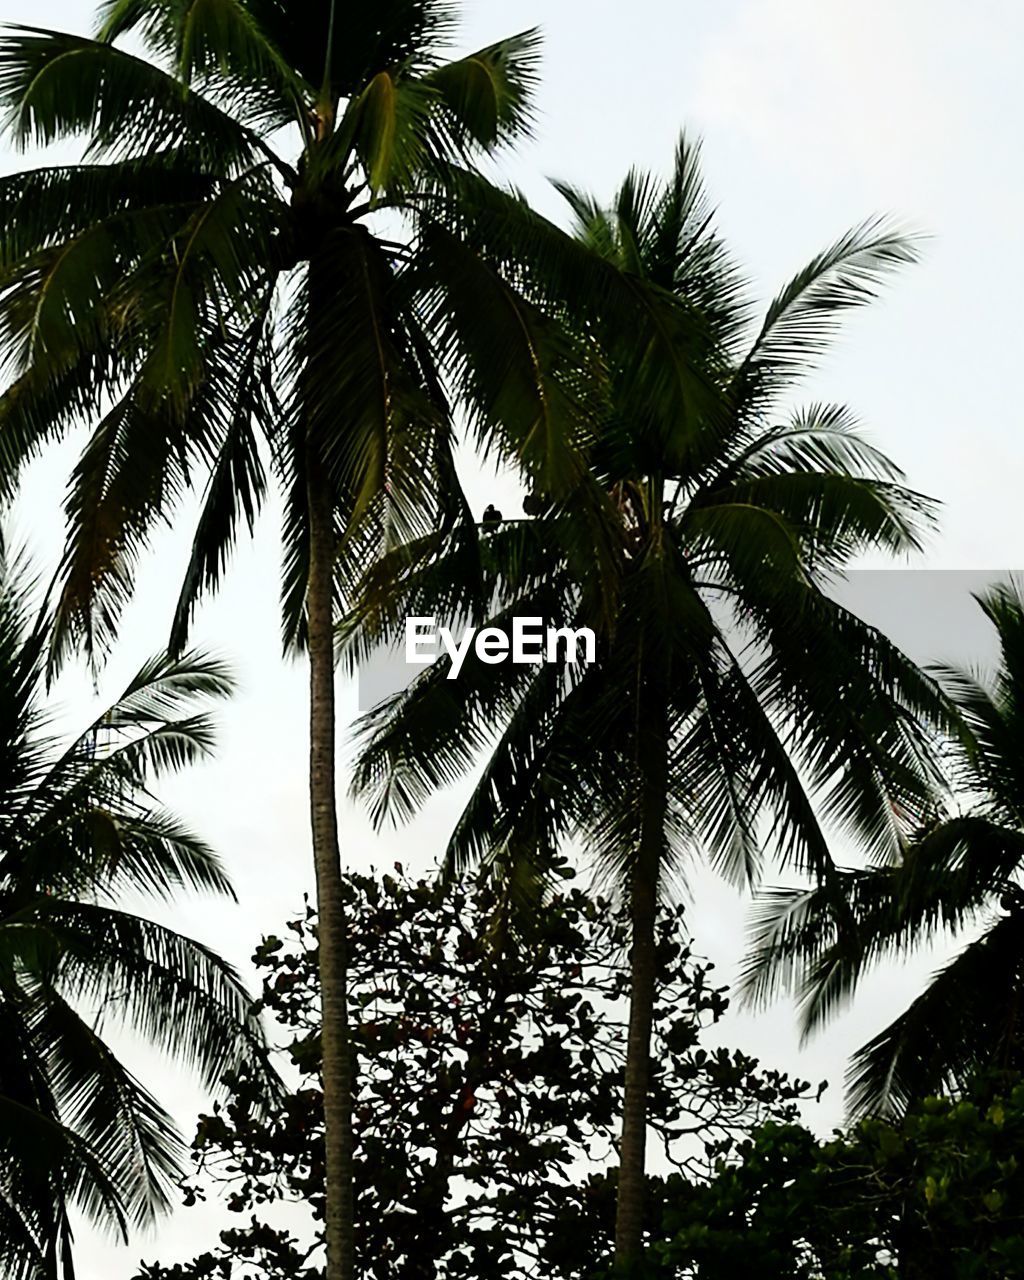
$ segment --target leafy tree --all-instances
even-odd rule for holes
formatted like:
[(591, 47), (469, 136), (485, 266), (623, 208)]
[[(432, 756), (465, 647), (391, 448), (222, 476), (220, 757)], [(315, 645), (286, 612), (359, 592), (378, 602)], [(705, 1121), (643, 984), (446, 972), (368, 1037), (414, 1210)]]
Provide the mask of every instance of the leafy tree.
[(720, 1280), (755, 1273), (771, 1280), (855, 1280), (1003, 1280), (1020, 1274), (1024, 1261), (1024, 1237), (1019, 1210), (1024, 1183), (1019, 1154), (1024, 1134), (1024, 1085), (1006, 1076), (977, 1082), (971, 1096), (955, 1099), (934, 1097), (917, 1103), (900, 1120), (864, 1119), (851, 1131), (820, 1142), (802, 1127), (770, 1124), (740, 1146), (738, 1159), (703, 1186), (676, 1179), (668, 1183), (661, 1231), (665, 1242), (654, 1251), (661, 1263), (651, 1276)]
[(151, 795), (150, 781), (206, 757), (212, 744), (211, 720), (199, 704), (230, 692), (230, 680), (222, 665), (195, 652), (147, 663), (121, 696), (85, 734), (64, 746), (51, 729), (43, 691), (47, 633), (42, 623), (29, 623), (32, 588), (26, 563), (5, 557), (0, 565), (0, 1266), (10, 1279), (74, 1276), (68, 1211), (76, 1207), (100, 1225), (126, 1235), (129, 1224), (147, 1226), (170, 1205), (170, 1193), (180, 1176), (184, 1149), (166, 1110), (120, 1061), (103, 1034), (108, 1025), (129, 1028), (194, 1070), (208, 1087), (219, 1087), (224, 1072), (246, 1070), (263, 1100), (272, 1082), (253, 1005), (234, 970), (204, 945), (115, 904), (126, 894), (166, 899), (185, 889), (230, 895), (230, 885), (214, 853)]
[(912, 1101), (944, 1090), (962, 1092), (976, 1075), (998, 1067), (1024, 1067), (1024, 1045), (1020, 1023), (1024, 971), (1020, 926), (1024, 909), (1024, 774), (1020, 755), (1024, 721), (1024, 604), (1019, 583), (996, 585), (977, 599), (998, 634), (1001, 663), (988, 683), (972, 671), (939, 665), (935, 670), (959, 712), (961, 733), (950, 742), (951, 793), (908, 840), (896, 864), (842, 871), (824, 889), (808, 892), (775, 890), (765, 898), (753, 967), (772, 981), (792, 981), (803, 992), (812, 1027), (852, 993), (863, 973), (876, 962), (895, 959), (942, 935), (965, 943), (905, 1011), (854, 1056), (849, 1075), (852, 1106), (859, 1111), (902, 1111)]
[[(714, 399), (695, 354), (706, 347), (703, 318), (680, 300), (601, 260), (475, 173), (476, 160), (520, 137), (529, 125), (538, 38), (530, 31), (453, 61), (447, 58), (457, 9), (447, 0), (387, 0), (356, 6), (308, 0), (299, 18), (285, 0), (103, 0), (99, 39), (17, 27), (0, 40), (0, 97), (12, 136), (21, 144), (84, 138), (86, 162), (27, 171), (0, 183), (6, 216), (0, 242), (0, 338), (9, 385), (0, 402), (0, 492), (11, 489), (22, 464), (72, 425), (106, 407), (76, 467), (67, 503), (69, 526), (53, 644), (54, 663), (77, 643), (96, 656), (111, 642), (151, 528), (193, 487), (206, 488), (172, 632), (172, 650), (181, 648), (198, 598), (219, 583), (239, 528), (252, 525), (267, 493), (269, 455), (284, 495), (283, 613), (287, 645), (309, 648), (311, 816), (321, 927), (330, 1276), (352, 1275), (350, 1057), (336, 804), (332, 593), (352, 586), (379, 550), (433, 529), (472, 526), (452, 463), (453, 398), (468, 414), (477, 438), (564, 502), (586, 509), (576, 550), (589, 558), (607, 542), (607, 497), (590, 483), (585, 455), (605, 368), (587, 333), (586, 317), (615, 314), (629, 327), (637, 351), (663, 352), (654, 381), (639, 370), (636, 390), (690, 404)], [(143, 57), (116, 43), (127, 35), (142, 43)]]
[[(602, 590), (600, 568), (582, 569), (574, 553), (581, 520), (540, 489), (528, 496), (531, 519), (488, 528), (483, 558), (460, 530), (399, 549), (383, 560), (365, 602), (347, 620), (342, 635), (352, 660), (401, 629), (407, 616), (437, 616), (510, 630), (514, 616), (534, 617), (558, 628), (597, 628), (597, 662), (498, 667), (469, 654), (455, 686), (442, 659), (366, 717), (357, 785), (378, 820), (407, 818), (435, 790), (488, 759), (448, 846), (448, 875), (482, 861), (497, 861), (516, 888), (526, 892), (569, 838), (579, 839), (601, 874), (626, 896), (631, 914), (631, 1007), (622, 1134), (617, 1257), (624, 1272), (636, 1267), (642, 1245), (651, 1023), (657, 990), (654, 923), (659, 900), (685, 879), (687, 859), (699, 853), (740, 884), (757, 881), (766, 837), (787, 863), (832, 886), (837, 875), (818, 813), (844, 827), (879, 860), (899, 852), (900, 813), (921, 813), (935, 763), (919, 719), (949, 719), (935, 685), (885, 638), (830, 598), (831, 577), (865, 548), (898, 554), (916, 548), (931, 511), (889, 460), (865, 441), (845, 407), (815, 404), (785, 418), (781, 405), (828, 344), (844, 311), (870, 302), (887, 272), (915, 256), (911, 241), (877, 223), (853, 230), (811, 261), (777, 296), (751, 343), (739, 279), (714, 229), (700, 178), (698, 149), (683, 140), (667, 183), (631, 173), (609, 209), (568, 189), (581, 240), (596, 254), (685, 301), (705, 317), (727, 364), (707, 368), (730, 407), (726, 419), (635, 392), (638, 364), (652, 383), (659, 357), (598, 326), (598, 340), (609, 355), (610, 407), (596, 427), (592, 463), (618, 514), (614, 590)], [(610, 626), (602, 617), (608, 598), (616, 605)]]
[[(516, 934), (508, 930), (502, 897), (487, 881), (468, 889), (410, 880), (398, 866), (394, 875), (345, 877), (352, 953), (352, 999), (361, 1009), (355, 1118), (358, 1203), (357, 1260), (366, 1277), (589, 1277), (610, 1263), (615, 1193), (614, 1169), (607, 1169), (624, 1078), (620, 1022), (629, 979), (622, 957), (629, 922), (607, 902), (565, 883)], [(315, 914), (309, 907), (284, 936), (265, 939), (255, 957), (264, 972), (264, 1005), (287, 1034), (288, 1049), (299, 1074), (297, 1087), (267, 1124), (253, 1113), (251, 1080), (238, 1076), (230, 1102), (201, 1119), (195, 1144), (197, 1178), (189, 1197), (199, 1196), (212, 1178), (226, 1182), (229, 1209), (251, 1219), (222, 1234), (219, 1247), (182, 1266), (144, 1266), (138, 1280), (199, 1280), (203, 1277), (311, 1280), (322, 1275), (322, 1226), (305, 1241), (269, 1224), (268, 1205), (285, 1200), (310, 1205), (318, 1223), (323, 1213), (320, 1087), (320, 1015), (317, 996)], [(660, 989), (654, 1024), (661, 1060), (652, 1083), (651, 1118), (670, 1158), (696, 1178), (759, 1119), (792, 1119), (808, 1086), (762, 1069), (745, 1054), (700, 1046), (727, 1007), (726, 995), (678, 938), (681, 913), (676, 909), (660, 919), (658, 950)]]

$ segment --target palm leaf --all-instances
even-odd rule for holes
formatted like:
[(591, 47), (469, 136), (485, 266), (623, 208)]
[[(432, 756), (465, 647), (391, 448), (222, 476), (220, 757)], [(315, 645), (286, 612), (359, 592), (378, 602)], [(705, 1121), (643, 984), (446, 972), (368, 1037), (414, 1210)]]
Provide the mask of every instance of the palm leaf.
[(260, 137), (196, 92), (183, 93), (175, 78), (142, 59), (102, 41), (16, 24), (0, 39), (0, 101), (6, 109), (5, 124), (20, 145), (53, 143), (63, 138), (87, 135), (91, 154), (149, 155), (168, 150), (185, 150), (200, 159), (229, 172), (270, 157)]
[(1020, 984), (1020, 919), (1014, 913), (990, 923), (980, 938), (966, 946), (947, 966), (935, 974), (925, 991), (895, 1021), (854, 1055), (848, 1073), (849, 1101), (852, 1112), (901, 1113), (913, 1099), (962, 1090), (977, 1073), (1017, 1059), (1014, 1027), (1022, 996)]
[(777, 296), (769, 308), (760, 331), (734, 378), (734, 393), (741, 402), (755, 405), (813, 369), (836, 335), (846, 311), (874, 302), (887, 275), (919, 258), (919, 242), (883, 219), (873, 219), (853, 228), (799, 271)]
[(532, 121), (531, 100), (537, 84), (537, 61), (541, 35), (535, 28), (486, 47), (459, 60), (444, 64), (426, 76), (426, 83), (436, 90), (453, 119), (453, 126), (460, 134), (464, 133), (477, 145), (489, 149), (529, 133)]

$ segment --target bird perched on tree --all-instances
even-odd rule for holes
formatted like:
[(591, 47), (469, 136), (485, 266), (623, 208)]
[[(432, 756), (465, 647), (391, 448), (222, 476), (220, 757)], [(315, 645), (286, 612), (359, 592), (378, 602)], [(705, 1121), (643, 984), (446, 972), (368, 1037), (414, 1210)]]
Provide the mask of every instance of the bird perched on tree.
[(491, 526), (500, 523), (503, 519), (502, 514), (493, 504), (489, 504), (484, 512), (482, 523), (486, 526)]

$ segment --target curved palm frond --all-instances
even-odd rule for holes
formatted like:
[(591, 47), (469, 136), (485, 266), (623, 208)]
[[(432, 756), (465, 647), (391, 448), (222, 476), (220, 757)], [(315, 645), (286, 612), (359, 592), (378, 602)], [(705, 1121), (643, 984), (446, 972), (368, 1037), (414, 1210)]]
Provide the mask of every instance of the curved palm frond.
[(834, 338), (847, 311), (872, 303), (889, 273), (918, 261), (920, 240), (880, 217), (859, 224), (814, 258), (785, 285), (767, 310), (760, 332), (734, 375), (733, 390), (739, 402), (748, 407), (761, 406), (813, 369)]
[(9, 25), (0, 46), (0, 101), (5, 111), (5, 126), (18, 143), (46, 145), (62, 138), (86, 136), (91, 155), (150, 155), (170, 150), (192, 155), (229, 173), (268, 157), (267, 148), (257, 134), (196, 92), (183, 94), (176, 78), (151, 63), (103, 41), (24, 25)]
[(1009, 913), (988, 927), (932, 978), (925, 990), (899, 1017), (854, 1055), (847, 1074), (850, 1107), (856, 1112), (901, 1113), (912, 1101), (943, 1092), (957, 1093), (969, 1086), (972, 1078), (991, 1067), (1011, 1065), (1019, 1061), (1019, 1021), (1022, 1010), (1020, 927), (1019, 913)]
[(457, 60), (443, 64), (425, 76), (426, 83), (438, 93), (452, 120), (451, 126), (456, 137), (466, 136), (477, 146), (489, 149), (502, 144), (509, 144), (530, 133), (533, 115), (532, 100), (538, 80), (538, 53), (541, 40), (538, 29), (530, 29), (486, 47)]

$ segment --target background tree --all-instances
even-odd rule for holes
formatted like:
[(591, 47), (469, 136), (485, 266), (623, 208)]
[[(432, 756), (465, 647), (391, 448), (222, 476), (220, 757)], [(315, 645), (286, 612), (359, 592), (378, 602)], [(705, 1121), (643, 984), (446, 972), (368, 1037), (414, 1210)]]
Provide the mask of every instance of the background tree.
[(896, 863), (838, 872), (828, 887), (816, 891), (774, 890), (764, 898), (750, 974), (759, 995), (787, 983), (802, 992), (808, 1032), (837, 1010), (855, 990), (863, 973), (878, 961), (893, 960), (940, 936), (964, 941), (961, 948), (899, 1017), (854, 1056), (849, 1072), (850, 1100), (855, 1111), (902, 1111), (914, 1100), (944, 1091), (962, 1093), (975, 1077), (992, 1069), (1024, 1066), (1021, 1021), (1024, 969), (1020, 924), (1024, 916), (1024, 766), (1024, 601), (1019, 583), (999, 584), (977, 598), (997, 633), (1001, 660), (989, 681), (970, 670), (940, 666), (933, 668), (960, 714), (960, 734), (949, 741), (950, 792), (906, 842)]
[(820, 1142), (803, 1127), (769, 1124), (741, 1146), (736, 1160), (703, 1186), (671, 1179), (666, 1189), (659, 1268), (650, 1276), (721, 1280), (752, 1272), (774, 1280), (908, 1280), (936, 1276), (948, 1280), (994, 1280), (1019, 1274), (1024, 1262), (1024, 1235), (1018, 1208), (1024, 1187), (1018, 1154), (1024, 1134), (1024, 1090), (1016, 1074), (976, 1081), (970, 1096), (957, 1100), (944, 1097), (915, 1102), (900, 1120), (865, 1119), (849, 1132)]
[[(355, 1109), (359, 1272), (369, 1277), (590, 1277), (610, 1264), (616, 1174), (608, 1165), (622, 1090), (621, 1022), (629, 979), (620, 957), (629, 926), (622, 914), (566, 883), (515, 934), (508, 931), (502, 898), (486, 881), (467, 888), (410, 880), (398, 866), (394, 875), (345, 877), (352, 950), (352, 999), (364, 1010), (357, 1042), (360, 1087)], [(311, 1242), (270, 1226), (267, 1206), (279, 1201), (309, 1202), (318, 1221), (322, 1217), (319, 1082), (320, 1052), (314, 914), (310, 907), (281, 937), (266, 938), (255, 956), (264, 973), (264, 1004), (287, 1033), (287, 1046), (299, 1073), (298, 1085), (268, 1125), (253, 1114), (251, 1081), (239, 1076), (230, 1103), (201, 1119), (194, 1148), (198, 1167), (193, 1197), (213, 1178), (224, 1182), (232, 1211), (252, 1219), (221, 1235), (220, 1247), (185, 1265), (143, 1267), (144, 1280), (259, 1277), (266, 1280), (322, 1276), (322, 1227)], [(762, 1068), (745, 1054), (700, 1045), (728, 1007), (725, 993), (678, 939), (678, 912), (662, 918), (657, 955), (662, 986), (654, 1024), (662, 1061), (652, 1084), (652, 1120), (670, 1157), (696, 1179), (751, 1125), (764, 1118), (791, 1119), (808, 1086)]]
[(0, 565), (0, 1264), (6, 1277), (73, 1277), (69, 1212), (78, 1208), (102, 1226), (127, 1236), (128, 1225), (149, 1226), (168, 1206), (185, 1151), (168, 1113), (123, 1064), (104, 1036), (108, 1027), (127, 1027), (195, 1071), (208, 1088), (219, 1088), (224, 1072), (247, 1070), (258, 1109), (272, 1084), (256, 1013), (236, 972), (207, 947), (116, 904), (127, 895), (165, 899), (187, 889), (230, 895), (230, 885), (214, 853), (153, 797), (149, 784), (162, 775), (203, 759), (212, 747), (212, 724), (201, 704), (231, 691), (223, 665), (197, 653), (148, 662), (113, 706), (80, 737), (65, 745), (54, 735), (43, 693), (47, 629), (29, 620), (33, 585), (26, 563), (5, 557)]
[[(453, 470), (451, 389), (479, 440), (565, 503), (581, 493), (589, 514), (577, 550), (591, 560), (605, 546), (606, 495), (590, 483), (585, 454), (604, 367), (580, 323), (564, 323), (570, 301), (577, 319), (615, 312), (629, 328), (638, 350), (663, 351), (658, 392), (689, 404), (709, 391), (690, 357), (702, 345), (703, 321), (677, 299), (601, 261), (472, 171), (477, 158), (517, 139), (528, 127), (538, 39), (528, 32), (453, 61), (448, 58), (456, 11), (448, 0), (386, 0), (362, 7), (310, 0), (298, 21), (284, 0), (103, 0), (99, 39), (24, 28), (9, 30), (0, 43), (0, 96), (11, 135), (19, 145), (85, 138), (86, 162), (18, 173), (0, 183), (6, 216), (0, 241), (0, 341), (8, 387), (0, 402), (1, 492), (11, 493), (23, 462), (105, 405), (75, 471), (67, 503), (69, 527), (52, 651), (54, 663), (79, 643), (92, 658), (111, 644), (149, 533), (187, 491), (206, 485), (195, 540), (173, 627), (172, 649), (180, 649), (199, 596), (219, 582), (239, 527), (253, 523), (268, 488), (267, 459), (271, 456), (285, 496), (283, 602), (286, 642), (309, 648), (311, 813), (321, 936), (331, 1278), (351, 1275), (350, 1059), (335, 787), (332, 596), (365, 570), (379, 550), (427, 531), (471, 522)], [(117, 46), (128, 35), (141, 42), (146, 58)]]
[(459, 530), (396, 550), (383, 559), (342, 634), (355, 661), (377, 640), (399, 633), (407, 616), (436, 616), (509, 630), (513, 616), (534, 616), (556, 627), (593, 626), (600, 632), (596, 664), (501, 667), (470, 654), (454, 687), (441, 659), (366, 718), (364, 752), (355, 782), (378, 820), (409, 817), (429, 794), (488, 759), (450, 842), (447, 873), (497, 858), (522, 889), (570, 839), (580, 840), (600, 875), (626, 897), (631, 915), (631, 1007), (621, 1145), (617, 1255), (624, 1273), (636, 1268), (642, 1246), (652, 1010), (656, 999), (655, 921), (658, 901), (686, 876), (687, 859), (701, 855), (739, 884), (756, 883), (765, 839), (785, 862), (832, 886), (836, 873), (819, 812), (881, 860), (900, 848), (900, 813), (919, 814), (930, 791), (933, 762), (920, 720), (949, 718), (935, 686), (893, 644), (830, 598), (832, 577), (864, 549), (901, 554), (916, 549), (932, 509), (888, 459), (865, 441), (845, 407), (818, 404), (785, 417), (781, 405), (828, 344), (844, 311), (872, 300), (885, 274), (915, 257), (912, 241), (878, 223), (851, 231), (800, 271), (773, 302), (752, 341), (738, 276), (714, 230), (700, 177), (698, 150), (683, 140), (667, 182), (631, 173), (609, 208), (567, 189), (581, 241), (595, 254), (695, 309), (713, 334), (705, 380), (718, 385), (729, 409), (724, 417), (649, 391), (673, 385), (672, 362), (596, 325), (609, 362), (609, 411), (596, 425), (591, 464), (616, 509), (618, 550), (612, 591), (574, 555), (581, 519), (539, 490), (529, 496), (533, 520), (506, 522), (484, 533), (484, 554)]

